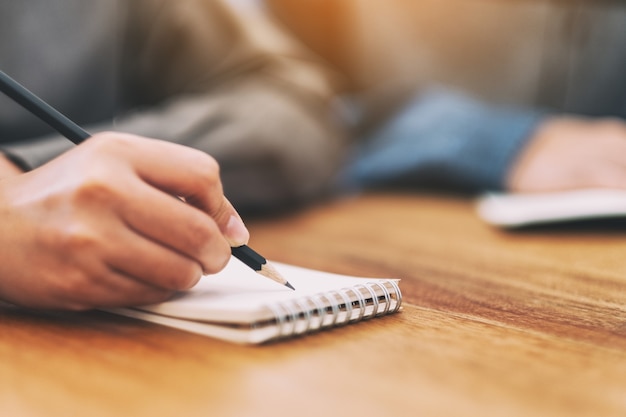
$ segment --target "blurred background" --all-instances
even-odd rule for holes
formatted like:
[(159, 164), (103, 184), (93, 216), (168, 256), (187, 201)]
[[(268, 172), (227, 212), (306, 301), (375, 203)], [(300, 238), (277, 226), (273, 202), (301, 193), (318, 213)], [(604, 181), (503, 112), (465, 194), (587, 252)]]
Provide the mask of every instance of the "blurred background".
[(403, 101), (424, 84), (441, 83), (462, 89), (483, 99), (497, 103), (544, 107), (561, 111), (592, 115), (626, 116), (626, 2), (599, 0), (394, 0), (378, 1), (346, 0), (266, 0), (266, 5), (278, 18), (311, 47), (347, 75), (352, 91), (371, 92), (388, 97), (387, 105)]

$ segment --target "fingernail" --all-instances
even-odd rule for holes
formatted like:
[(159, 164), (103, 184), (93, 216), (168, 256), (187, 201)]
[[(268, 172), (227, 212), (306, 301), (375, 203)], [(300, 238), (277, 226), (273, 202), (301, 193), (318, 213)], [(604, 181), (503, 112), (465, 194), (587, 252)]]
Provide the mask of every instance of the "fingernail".
[(247, 244), (250, 236), (248, 231), (243, 222), (238, 216), (232, 215), (229, 220), (226, 226), (225, 236), (227, 240), (232, 247), (239, 246)]

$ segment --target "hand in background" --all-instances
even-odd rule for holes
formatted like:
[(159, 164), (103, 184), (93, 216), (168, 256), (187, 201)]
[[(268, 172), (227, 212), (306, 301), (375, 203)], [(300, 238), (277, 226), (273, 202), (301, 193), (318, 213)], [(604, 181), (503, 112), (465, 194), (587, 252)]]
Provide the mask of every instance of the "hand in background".
[[(51, 162), (35, 170), (0, 181), (0, 299), (19, 305), (39, 308), (78, 309), (146, 304), (161, 301), (177, 290), (187, 289), (194, 285), (203, 273), (214, 273), (223, 268), (230, 257), (230, 246), (245, 244), (249, 236), (237, 213), (223, 195), (217, 163), (205, 153), (175, 144), (114, 133), (97, 135)], [(184, 197), (187, 204), (175, 199), (172, 195)]]
[(570, 117), (557, 117), (546, 121), (540, 126), (510, 171), (507, 181), (507, 188), (514, 192), (535, 192), (554, 191), (581, 188), (626, 188), (626, 123), (618, 119), (590, 119)]

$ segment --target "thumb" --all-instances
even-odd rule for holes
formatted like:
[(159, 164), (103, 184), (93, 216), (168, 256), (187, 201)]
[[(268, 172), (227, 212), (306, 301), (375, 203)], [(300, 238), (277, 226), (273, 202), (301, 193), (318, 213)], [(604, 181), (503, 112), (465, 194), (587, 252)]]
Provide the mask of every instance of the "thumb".
[(222, 203), (216, 209), (210, 210), (209, 214), (215, 221), (231, 247), (235, 247), (247, 244), (250, 236), (248, 231), (242, 219), (226, 197), (222, 197)]

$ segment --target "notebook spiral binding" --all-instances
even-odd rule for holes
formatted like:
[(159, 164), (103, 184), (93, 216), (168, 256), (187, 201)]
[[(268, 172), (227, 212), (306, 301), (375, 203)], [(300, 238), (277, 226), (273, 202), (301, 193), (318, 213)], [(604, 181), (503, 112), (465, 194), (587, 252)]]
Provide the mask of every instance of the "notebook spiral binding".
[(382, 282), (369, 282), (352, 287), (348, 287), (337, 291), (332, 291), (277, 304), (269, 307), (272, 311), (276, 322), (276, 333), (272, 339), (279, 339), (297, 336), (329, 328), (335, 327), (397, 312), (401, 308), (402, 294), (396, 281), (390, 280)]

